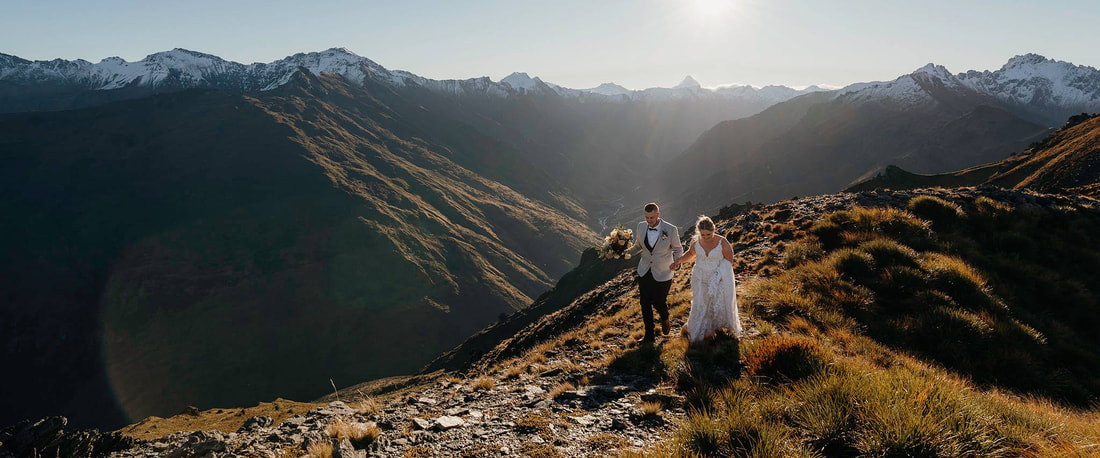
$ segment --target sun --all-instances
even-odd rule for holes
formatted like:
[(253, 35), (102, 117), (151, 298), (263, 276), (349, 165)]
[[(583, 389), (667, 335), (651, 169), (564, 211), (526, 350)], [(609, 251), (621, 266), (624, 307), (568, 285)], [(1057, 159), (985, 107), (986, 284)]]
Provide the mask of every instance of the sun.
[(718, 16), (723, 16), (733, 11), (734, 7), (734, 0), (689, 0), (690, 5), (696, 14), (704, 17), (708, 17), (712, 18)]

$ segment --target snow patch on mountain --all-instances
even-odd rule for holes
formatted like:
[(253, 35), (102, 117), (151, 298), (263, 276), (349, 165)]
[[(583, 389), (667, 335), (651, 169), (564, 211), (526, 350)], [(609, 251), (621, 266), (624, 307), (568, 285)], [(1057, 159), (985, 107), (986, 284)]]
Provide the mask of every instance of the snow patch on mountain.
[(852, 101), (866, 101), (885, 98), (908, 104), (930, 103), (935, 99), (929, 90), (942, 88), (995, 99), (1042, 118), (1054, 125), (1063, 122), (1068, 114), (1100, 111), (1100, 71), (1092, 67), (1048, 59), (1035, 53), (1012, 57), (1006, 64), (996, 71), (970, 71), (953, 75), (945, 67), (931, 63), (892, 81), (860, 83), (849, 85), (838, 91), (835, 97), (844, 97)]
[(169, 51), (154, 53), (139, 61), (129, 62), (118, 57), (109, 57), (96, 63), (80, 60), (31, 61), (0, 53), (0, 80), (22, 84), (46, 83), (77, 86), (95, 90), (113, 90), (131, 86), (177, 88), (209, 87), (245, 91), (269, 91), (288, 83), (300, 68), (315, 75), (335, 74), (354, 84), (363, 85), (370, 81), (394, 87), (416, 86), (440, 93), (454, 95), (481, 95), (504, 97), (512, 94), (537, 92), (569, 98), (592, 97), (615, 101), (625, 100), (651, 102), (712, 98), (727, 99), (749, 99), (762, 103), (774, 104), (804, 93), (823, 90), (815, 86), (801, 91), (779, 86), (770, 86), (758, 89), (750, 86), (714, 89), (704, 88), (690, 75), (673, 88), (652, 88), (636, 91), (609, 82), (592, 89), (573, 89), (546, 82), (522, 72), (513, 73), (496, 83), (487, 77), (458, 80), (434, 80), (401, 70), (389, 70), (370, 60), (342, 48), (331, 48), (320, 52), (300, 53), (269, 63), (241, 64), (203, 53), (178, 48)]

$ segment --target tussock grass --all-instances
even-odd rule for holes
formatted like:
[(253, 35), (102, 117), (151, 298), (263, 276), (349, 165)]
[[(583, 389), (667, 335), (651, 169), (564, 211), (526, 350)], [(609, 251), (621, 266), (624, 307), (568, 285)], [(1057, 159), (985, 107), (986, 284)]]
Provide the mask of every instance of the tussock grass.
[[(743, 312), (753, 317), (762, 337), (743, 345), (744, 373), (717, 375), (714, 348), (668, 345), (648, 363), (658, 365), (687, 399), (688, 416), (668, 445), (654, 450), (656, 456), (1085, 456), (1100, 455), (1100, 414), (1094, 402), (1100, 390), (1100, 301), (1093, 286), (1100, 284), (1100, 214), (1069, 208), (1015, 208), (987, 198), (956, 202), (918, 196), (906, 209), (860, 208), (829, 214), (810, 225), (808, 233), (784, 245), (777, 274), (745, 283), (740, 303)], [(644, 364), (647, 354), (631, 354), (618, 363), (632, 368)]]
[(495, 386), (495, 380), (489, 377), (479, 377), (473, 381), (470, 385), (473, 390), (478, 391), (485, 391), (492, 390)]
[(828, 362), (828, 354), (812, 339), (782, 335), (777, 335), (760, 340), (754, 343), (745, 356), (745, 364), (748, 374), (777, 381), (786, 381), (797, 380), (808, 377), (824, 370)]
[(369, 416), (376, 414), (383, 408), (382, 404), (372, 397), (368, 396), (364, 396), (357, 404), (355, 409), (360, 413)]
[(1050, 404), (975, 391), (964, 381), (908, 358), (905, 363), (884, 369), (851, 357), (829, 370), (779, 388), (740, 380), (712, 393), (708, 409), (693, 411), (672, 439), (676, 447), (689, 454), (708, 456), (798, 456), (814, 452), (829, 456), (1044, 456), (1052, 452), (1088, 455), (1090, 445), (1100, 438), (1100, 426), (1088, 422), (1097, 418), (1096, 412), (1083, 415)]
[(572, 383), (568, 382), (565, 382), (552, 388), (548, 393), (550, 398), (555, 399), (559, 397), (566, 392), (576, 390), (576, 386)]
[(328, 441), (323, 441), (315, 442), (309, 445), (306, 450), (306, 455), (310, 458), (332, 458), (334, 449), (333, 445)]
[(585, 442), (588, 448), (597, 451), (606, 452), (626, 447), (629, 445), (629, 441), (619, 435), (611, 433), (601, 433), (587, 438)]
[(337, 441), (347, 439), (354, 445), (360, 448), (372, 444), (381, 436), (382, 432), (380, 428), (374, 423), (349, 422), (342, 419), (338, 419), (326, 427), (326, 433)]
[(517, 379), (523, 374), (525, 373), (526, 369), (524, 366), (517, 364), (510, 366), (504, 370), (503, 376), (505, 380)]
[(638, 405), (638, 409), (642, 414), (643, 417), (650, 418), (654, 418), (659, 416), (664, 409), (663, 403), (656, 401), (649, 402), (644, 402)]
[(908, 204), (909, 210), (914, 214), (922, 218), (929, 220), (935, 229), (941, 231), (953, 229), (961, 218), (966, 217), (965, 213), (958, 205), (935, 196), (919, 196), (911, 199)]
[(784, 269), (789, 269), (810, 261), (814, 261), (819, 259), (824, 255), (824, 251), (821, 242), (815, 239), (802, 239), (785, 245), (782, 260), (780, 264)]

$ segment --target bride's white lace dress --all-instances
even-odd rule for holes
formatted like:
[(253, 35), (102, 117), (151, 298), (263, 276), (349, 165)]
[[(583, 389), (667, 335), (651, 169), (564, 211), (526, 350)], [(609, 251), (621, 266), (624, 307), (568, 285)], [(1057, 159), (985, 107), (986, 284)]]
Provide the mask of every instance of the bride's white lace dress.
[(736, 287), (732, 264), (722, 256), (722, 244), (720, 243), (708, 253), (697, 241), (693, 246), (696, 251), (696, 258), (691, 279), (692, 298), (691, 307), (686, 328), (690, 341), (696, 342), (720, 328), (725, 327), (732, 331), (739, 338), (742, 330), (740, 325), (735, 291)]

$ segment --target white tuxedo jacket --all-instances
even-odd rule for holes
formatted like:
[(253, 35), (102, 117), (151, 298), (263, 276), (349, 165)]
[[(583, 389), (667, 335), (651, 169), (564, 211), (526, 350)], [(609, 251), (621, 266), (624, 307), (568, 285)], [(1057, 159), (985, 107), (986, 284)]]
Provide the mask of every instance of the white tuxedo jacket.
[(641, 277), (651, 270), (655, 281), (670, 281), (675, 274), (669, 268), (673, 261), (683, 255), (684, 251), (678, 233), (678, 228), (662, 219), (657, 225), (658, 237), (652, 250), (646, 247), (646, 241), (648, 226), (644, 221), (639, 223), (635, 232), (635, 242), (628, 251), (633, 256), (639, 256), (637, 275)]

